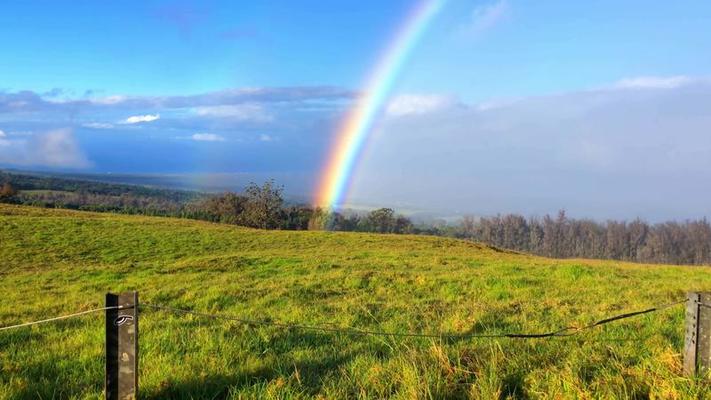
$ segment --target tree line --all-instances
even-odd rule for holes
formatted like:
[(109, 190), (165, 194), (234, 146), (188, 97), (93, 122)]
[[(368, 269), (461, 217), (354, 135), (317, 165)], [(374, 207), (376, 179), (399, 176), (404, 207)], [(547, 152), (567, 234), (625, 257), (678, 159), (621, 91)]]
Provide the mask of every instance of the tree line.
[(651, 224), (640, 219), (636, 219), (630, 222), (614, 221), (599, 222), (588, 219), (574, 219), (567, 217), (565, 211), (560, 211), (556, 217), (547, 215), (542, 218), (526, 218), (520, 215), (513, 214), (482, 218), (468, 217), (463, 218), (460, 225), (451, 233), (455, 236), (488, 243), (498, 247), (527, 252), (548, 257), (561, 258), (587, 258), (610, 259), (649, 263), (703, 265), (711, 265), (711, 226), (706, 219)]
[(262, 186), (252, 183), (241, 194), (229, 192), (204, 198), (187, 205), (184, 216), (211, 221), (265, 229), (355, 231), (385, 233), (417, 233), (412, 223), (408, 218), (396, 214), (393, 209), (383, 208), (363, 214), (354, 213), (344, 214), (316, 207), (286, 204), (283, 197), (283, 188), (268, 180)]
[(286, 203), (283, 194), (283, 188), (271, 180), (261, 185), (250, 183), (241, 193), (229, 192), (215, 194), (131, 185), (88, 181), (52, 176), (40, 176), (0, 172), (0, 202), (19, 204), (48, 208), (62, 208), (88, 211), (188, 218), (265, 229), (354, 231), (388, 233), (418, 233), (409, 220), (388, 208), (383, 208), (364, 214), (352, 213), (344, 214), (306, 205)]
[(457, 225), (416, 225), (408, 218), (389, 208), (382, 208), (363, 213), (353, 212), (342, 213), (306, 205), (288, 203), (284, 200), (282, 187), (269, 180), (260, 186), (252, 182), (241, 193), (229, 192), (213, 194), (129, 185), (4, 173), (0, 171), (0, 202), (95, 211), (179, 217), (265, 229), (350, 231), (405, 234), (426, 234), (470, 239), (503, 248), (556, 258), (598, 258), (650, 263), (711, 265), (711, 226), (706, 219), (651, 224), (641, 220), (600, 222), (588, 219), (571, 219), (561, 210), (558, 215), (527, 218), (518, 214), (499, 215), (492, 217), (464, 217)]

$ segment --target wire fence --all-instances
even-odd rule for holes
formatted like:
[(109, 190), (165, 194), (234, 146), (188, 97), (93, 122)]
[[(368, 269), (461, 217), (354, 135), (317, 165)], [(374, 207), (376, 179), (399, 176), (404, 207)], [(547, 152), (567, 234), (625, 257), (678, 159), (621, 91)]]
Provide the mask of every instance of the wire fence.
[(128, 307), (122, 306), (113, 306), (111, 307), (105, 307), (82, 311), (71, 314), (59, 316), (54, 317), (41, 320), (34, 321), (17, 324), (8, 326), (0, 327), (0, 331), (8, 330), (25, 327), (52, 322), (68, 319), (108, 310), (119, 310), (123, 309), (132, 308), (133, 306)]
[[(509, 332), (501, 333), (463, 333), (459, 334), (445, 333), (392, 332), (362, 329), (354, 327), (323, 326), (281, 322), (264, 319), (259, 320), (242, 318), (223, 314), (208, 313), (156, 304), (142, 303), (138, 304), (139, 310), (143, 308), (183, 315), (191, 315), (204, 318), (235, 322), (252, 327), (257, 326), (268, 326), (285, 329), (293, 329), (315, 331), (356, 336), (379, 336), (413, 338), (432, 338), (461, 340), (478, 338), (483, 339), (509, 338), (516, 339), (536, 339), (573, 336), (585, 331), (616, 321), (665, 310), (672, 307), (686, 303), (687, 299), (674, 302), (658, 305), (637, 311), (628, 312), (608, 317), (583, 326), (570, 325), (550, 332), (534, 333)], [(0, 327), (0, 331), (15, 329), (78, 317), (103, 311), (132, 308), (135, 306), (113, 306), (93, 309), (41, 320)], [(707, 307), (711, 307), (711, 305), (701, 304)]]
[(711, 370), (711, 358), (706, 350), (711, 346), (711, 340), (705, 332), (711, 331), (711, 310), (705, 315), (701, 314), (701, 308), (711, 308), (711, 293), (690, 293), (686, 299), (611, 316), (580, 326), (570, 325), (547, 332), (458, 333), (399, 332), (363, 329), (349, 326), (321, 325), (281, 322), (268, 319), (249, 319), (227, 314), (203, 312), (157, 304), (138, 302), (138, 292), (116, 294), (106, 293), (106, 306), (44, 319), (0, 327), (0, 332), (33, 327), (37, 325), (80, 317), (104, 311), (106, 315), (105, 395), (107, 399), (124, 398), (135, 398), (138, 391), (139, 348), (138, 325), (139, 315), (146, 310), (215, 320), (235, 322), (245, 325), (249, 328), (260, 326), (289, 330), (307, 330), (339, 335), (376, 336), (396, 338), (424, 338), (444, 340), (483, 339), (512, 339), (516, 340), (566, 338), (577, 336), (576, 341), (593, 342), (641, 342), (654, 336), (654, 332), (644, 337), (612, 338), (600, 338), (590, 335), (582, 337), (576, 335), (604, 325), (669, 309), (687, 303), (686, 328), (683, 362), (684, 375), (693, 376)]

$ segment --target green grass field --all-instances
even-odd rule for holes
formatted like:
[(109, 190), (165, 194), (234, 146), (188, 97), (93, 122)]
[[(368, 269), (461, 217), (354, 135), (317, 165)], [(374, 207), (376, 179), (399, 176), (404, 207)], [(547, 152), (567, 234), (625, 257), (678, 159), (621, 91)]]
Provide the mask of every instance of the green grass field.
[[(572, 324), (582, 325), (607, 316), (683, 299), (687, 291), (711, 289), (711, 270), (706, 268), (625, 264), (612, 261), (554, 260), (502, 251), (469, 242), (434, 237), (318, 232), (263, 231), (185, 220), (50, 210), (0, 205), (0, 327), (101, 306), (106, 291), (138, 290), (144, 302), (254, 319), (399, 332), (486, 333), (547, 331)], [(140, 393), (142, 398), (389, 398), (560, 399), (627, 398), (686, 399), (711, 397), (711, 385), (685, 378), (681, 372), (684, 313), (683, 305), (671, 309), (612, 323), (573, 337), (546, 339), (432, 339), (359, 336), (267, 327), (256, 327), (147, 310), (140, 318)], [(104, 314), (100, 313), (69, 320), (0, 333), (0, 399), (102, 398)]]

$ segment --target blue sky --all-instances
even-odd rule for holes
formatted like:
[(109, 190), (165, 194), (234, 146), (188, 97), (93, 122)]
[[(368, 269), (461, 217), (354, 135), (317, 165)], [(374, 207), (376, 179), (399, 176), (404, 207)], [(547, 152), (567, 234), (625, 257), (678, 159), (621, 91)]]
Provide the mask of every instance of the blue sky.
[[(79, 95), (87, 91), (110, 94), (155, 95), (181, 95), (239, 87), (331, 85), (357, 88), (413, 2), (407, 1), (300, 1), (252, 2), (212, 1), (190, 2), (129, 1), (121, 2), (71, 1), (33, 2), (11, 0), (4, 2), (0, 22), (0, 48), (4, 49), (0, 72), (3, 90), (47, 91), (58, 87)], [(401, 77), (401, 90), (452, 92), (466, 99), (483, 100), (491, 97), (528, 95), (590, 87), (637, 75), (704, 75), (711, 60), (709, 26), (711, 3), (700, 1), (661, 2), (631, 1), (564, 2), (507, 1), (489, 2), (450, 0), (428, 31)], [(477, 22), (487, 10), (496, 15), (488, 23)]]
[[(449, 0), (416, 46), (402, 71), (359, 167), (352, 192), (353, 203), (464, 213), (522, 212), (543, 214), (564, 206), (577, 215), (657, 218), (711, 215), (711, 208), (695, 200), (711, 194), (697, 183), (711, 178), (711, 129), (711, 3), (704, 1), (473, 1)], [(120, 1), (3, 1), (0, 24), (0, 167), (123, 173), (234, 173), (282, 178), (289, 191), (309, 194), (337, 127), (381, 53), (409, 11), (413, 1)], [(653, 182), (672, 180), (687, 197), (680, 198), (658, 192)], [(451, 190), (462, 184), (467, 190)]]
[(339, 85), (357, 87), (374, 56), (411, 4), (407, 1), (374, 2), (370, 5), (357, 1), (325, 2), (320, 1), (240, 2), (227, 1), (173, 2), (141, 1), (111, 2), (77, 1), (35, 2), (11, 1), (3, 5), (0, 44), (9, 57), (0, 65), (2, 76), (14, 77), (3, 85), (15, 90), (30, 89), (43, 91), (58, 87), (79, 91), (92, 90), (110, 93), (157, 95), (200, 93), (234, 87), (259, 86)]

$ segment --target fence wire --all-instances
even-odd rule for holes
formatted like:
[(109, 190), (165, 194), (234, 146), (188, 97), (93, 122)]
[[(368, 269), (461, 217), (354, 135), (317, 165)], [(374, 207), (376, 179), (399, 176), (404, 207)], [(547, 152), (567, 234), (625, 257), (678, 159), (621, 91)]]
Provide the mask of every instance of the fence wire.
[[(377, 336), (423, 338), (458, 339), (483, 338), (499, 338), (532, 339), (558, 337), (568, 337), (593, 328), (616, 321), (663, 310), (685, 303), (686, 299), (675, 302), (659, 305), (642, 310), (625, 313), (605, 318), (584, 326), (569, 326), (553, 331), (541, 333), (507, 333), (489, 334), (467, 333), (460, 334), (442, 333), (430, 333), (394, 332), (367, 330), (351, 327), (335, 327), (299, 324), (276, 322), (278, 321), (247, 319), (221, 314), (208, 313), (176, 308), (163, 305), (144, 303), (139, 304), (139, 308), (143, 307), (180, 314), (189, 315), (235, 322), (250, 326), (269, 326), (287, 329), (298, 329), (361, 336)], [(56, 317), (13, 325), (0, 327), (0, 331), (9, 330), (73, 318), (89, 314), (108, 310), (133, 308), (135, 306), (112, 306), (93, 309)]]
[(113, 306), (109, 307), (105, 307), (88, 310), (66, 315), (35, 321), (2, 327), (0, 327), (0, 331), (15, 329), (25, 327), (51, 322), (68, 319), (85, 315), (108, 310), (133, 308), (133, 306)]
[(685, 303), (686, 299), (675, 302), (659, 305), (642, 310), (617, 315), (602, 319), (584, 326), (569, 326), (553, 331), (541, 333), (508, 333), (488, 334), (466, 333), (462, 334), (440, 333), (418, 333), (404, 332), (406, 333), (367, 330), (351, 327), (334, 327), (285, 323), (268, 320), (258, 320), (241, 318), (222, 314), (205, 313), (186, 309), (182, 309), (161, 305), (146, 303), (142, 303), (138, 306), (181, 314), (192, 315), (200, 317), (236, 322), (250, 326), (270, 326), (288, 329), (295, 329), (328, 332), (348, 335), (361, 336), (369, 335), (374, 336), (451, 339), (490, 338), (532, 339), (558, 337), (568, 337), (593, 328), (616, 321), (663, 310)]

